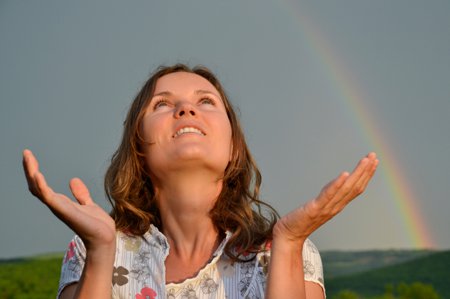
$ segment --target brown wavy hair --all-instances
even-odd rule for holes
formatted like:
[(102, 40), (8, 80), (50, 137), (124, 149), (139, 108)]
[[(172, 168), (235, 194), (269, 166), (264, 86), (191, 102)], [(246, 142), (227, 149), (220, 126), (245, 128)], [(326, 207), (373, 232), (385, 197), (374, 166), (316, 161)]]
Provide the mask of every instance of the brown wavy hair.
[(240, 260), (244, 253), (254, 253), (259, 251), (263, 243), (272, 237), (272, 228), (279, 217), (277, 213), (269, 204), (262, 202), (259, 198), (261, 175), (253, 158), (247, 146), (239, 121), (225, 92), (216, 76), (208, 69), (202, 66), (191, 68), (183, 64), (177, 64), (172, 66), (162, 66), (157, 69), (146, 82), (136, 96), (131, 105), (124, 123), (124, 130), (121, 142), (118, 148), (111, 158), (111, 164), (106, 172), (104, 185), (107, 196), (112, 205), (111, 215), (115, 221), (117, 230), (140, 236), (147, 232), (151, 224), (161, 228), (162, 224), (151, 179), (145, 169), (144, 157), (141, 149), (144, 141), (140, 134), (140, 127), (145, 110), (153, 96), (157, 80), (165, 75), (176, 72), (187, 72), (196, 74), (208, 80), (218, 91), (224, 104), (232, 129), (232, 158), (225, 171), (223, 179), (223, 187), (214, 207), (210, 212), (210, 216), (219, 232), (231, 231), (232, 235), (225, 249), (225, 253), (234, 261)]

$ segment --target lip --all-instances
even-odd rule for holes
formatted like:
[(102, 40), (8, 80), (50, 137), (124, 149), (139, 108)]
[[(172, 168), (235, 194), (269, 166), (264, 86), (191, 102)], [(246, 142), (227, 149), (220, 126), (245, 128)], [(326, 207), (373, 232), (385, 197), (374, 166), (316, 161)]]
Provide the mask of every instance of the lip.
[[(201, 127), (196, 124), (184, 123), (184, 124), (177, 126), (177, 127), (173, 134), (172, 133), (172, 138), (175, 138), (181, 136), (181, 135), (176, 134), (181, 130), (187, 128), (192, 128), (201, 132), (202, 136), (206, 136), (205, 130), (201, 128)], [(194, 133), (193, 131), (192, 133)]]

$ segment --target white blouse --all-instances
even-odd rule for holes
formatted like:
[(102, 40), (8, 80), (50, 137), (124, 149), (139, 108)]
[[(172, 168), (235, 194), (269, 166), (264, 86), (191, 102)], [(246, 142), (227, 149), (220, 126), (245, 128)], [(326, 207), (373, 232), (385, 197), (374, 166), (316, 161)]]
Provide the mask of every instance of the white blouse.
[[(169, 245), (165, 236), (155, 227), (151, 226), (150, 230), (141, 237), (131, 236), (118, 232), (116, 240), (117, 244), (112, 283), (112, 298), (117, 299), (133, 298), (140, 299), (215, 299), (219, 298), (238, 299), (249, 299), (264, 298), (267, 274), (267, 268), (270, 257), (270, 246), (266, 246), (266, 250), (260, 252), (254, 256), (248, 256), (249, 262), (232, 262), (223, 251), (232, 233), (227, 232), (225, 238), (214, 253), (211, 260), (195, 277), (187, 279), (179, 283), (166, 283), (164, 262), (169, 252)], [(85, 261), (86, 249), (81, 239), (76, 235), (70, 243), (63, 260), (61, 275), (58, 292), (58, 299), (61, 292), (67, 285), (79, 281)], [(317, 283), (324, 289), (323, 271), (319, 252), (313, 243), (309, 239), (304, 243), (303, 252), (303, 263), (305, 280)]]

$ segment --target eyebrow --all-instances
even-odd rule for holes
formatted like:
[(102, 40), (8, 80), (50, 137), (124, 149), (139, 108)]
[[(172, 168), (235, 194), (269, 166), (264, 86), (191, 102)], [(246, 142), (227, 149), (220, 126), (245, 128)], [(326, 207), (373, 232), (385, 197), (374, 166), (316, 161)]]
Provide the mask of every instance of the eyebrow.
[[(201, 94), (210, 94), (215, 96), (219, 98), (220, 98), (220, 96), (213, 92), (207, 90), (203, 90), (199, 89), (201, 90), (196, 90), (195, 89), (194, 94), (198, 95)], [(169, 91), (163, 91), (153, 95), (152, 100), (154, 97), (161, 96), (170, 96), (174, 94)]]
[(157, 96), (167, 96), (172, 95), (172, 93), (168, 91), (162, 91), (164, 92), (160, 92), (156, 94), (154, 94), (152, 98), (156, 97)]
[(219, 98), (220, 98), (220, 96), (213, 92), (206, 90), (196, 90), (194, 93), (198, 95), (199, 94), (210, 94), (215, 96)]

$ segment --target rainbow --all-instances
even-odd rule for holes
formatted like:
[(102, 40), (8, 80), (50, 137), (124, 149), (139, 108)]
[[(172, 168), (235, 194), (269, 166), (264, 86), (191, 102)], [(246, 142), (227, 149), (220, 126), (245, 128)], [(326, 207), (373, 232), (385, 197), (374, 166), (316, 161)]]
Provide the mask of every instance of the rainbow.
[(292, 0), (283, 0), (287, 5), (289, 11), (300, 24), (302, 32), (306, 38), (307, 42), (311, 49), (328, 74), (333, 85), (339, 92), (346, 106), (354, 117), (356, 122), (367, 142), (374, 150), (380, 158), (381, 163), (378, 171), (384, 179), (393, 198), (403, 223), (409, 240), (412, 246), (416, 248), (436, 248), (435, 243), (431, 232), (428, 228), (425, 220), (420, 211), (419, 199), (415, 197), (413, 189), (402, 173), (401, 165), (398, 164), (395, 153), (389, 147), (386, 136), (377, 128), (375, 120), (366, 102), (362, 100), (368, 96), (363, 96), (351, 74), (339, 58), (326, 38), (320, 31), (318, 26), (311, 21), (302, 11), (297, 3)]

